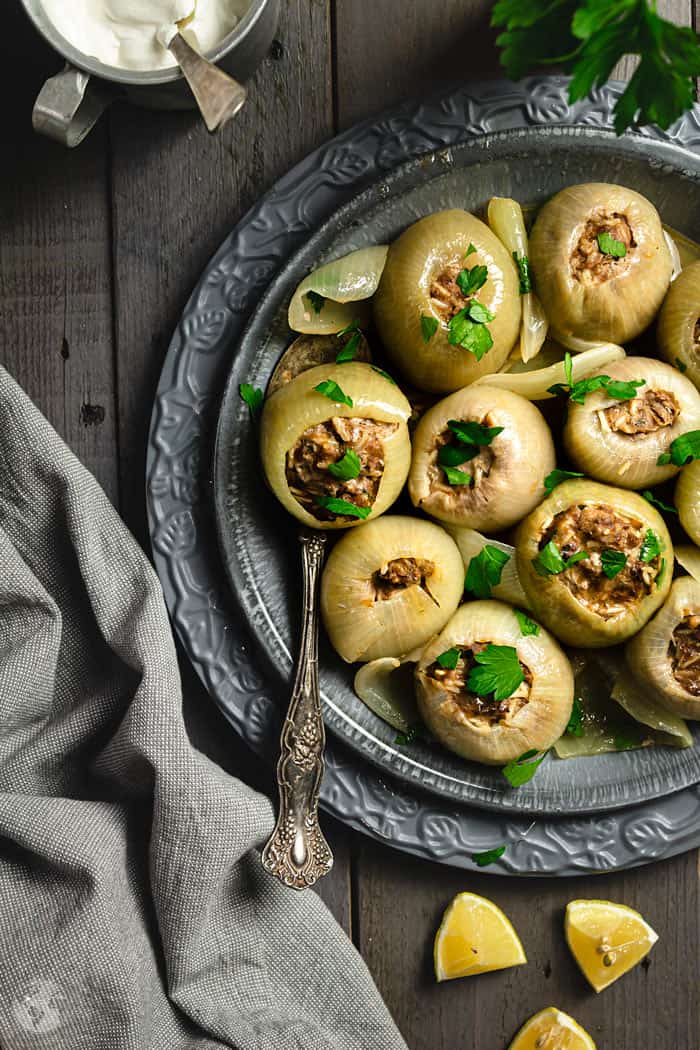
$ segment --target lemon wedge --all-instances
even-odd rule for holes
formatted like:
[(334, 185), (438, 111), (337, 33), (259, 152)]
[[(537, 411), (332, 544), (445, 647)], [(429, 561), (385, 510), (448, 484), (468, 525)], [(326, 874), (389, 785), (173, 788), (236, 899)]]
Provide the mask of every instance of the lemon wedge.
[(638, 912), (624, 905), (602, 900), (574, 900), (567, 905), (565, 923), (565, 934), (568, 945), (581, 970), (596, 992), (600, 992), (636, 965), (646, 956), (659, 937)]
[(511, 923), (502, 911), (492, 901), (472, 893), (464, 892), (457, 895), (447, 908), (435, 937), (434, 948), (435, 975), (438, 982), (452, 979), (525, 964), (527, 960), (521, 943)]
[(570, 1016), (554, 1007), (549, 1007), (542, 1010), (527, 1021), (518, 1032), (507, 1050), (596, 1050), (595, 1043), (585, 1030)]

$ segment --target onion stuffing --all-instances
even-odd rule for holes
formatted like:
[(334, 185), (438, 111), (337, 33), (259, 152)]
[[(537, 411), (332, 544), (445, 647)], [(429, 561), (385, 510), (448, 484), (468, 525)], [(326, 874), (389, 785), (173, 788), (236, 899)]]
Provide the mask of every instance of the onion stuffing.
[(294, 292), (289, 306), (288, 317), (289, 327), (294, 331), (309, 334), (331, 334), (339, 332), (354, 322), (366, 320), (368, 313), (365, 302), (375, 293), (387, 258), (388, 246), (377, 246), (358, 250), (323, 265), (305, 277)]
[(700, 388), (700, 259), (682, 270), (669, 289), (659, 315), (658, 328), (658, 341), (660, 350), (667, 361), (685, 374), (696, 386)]

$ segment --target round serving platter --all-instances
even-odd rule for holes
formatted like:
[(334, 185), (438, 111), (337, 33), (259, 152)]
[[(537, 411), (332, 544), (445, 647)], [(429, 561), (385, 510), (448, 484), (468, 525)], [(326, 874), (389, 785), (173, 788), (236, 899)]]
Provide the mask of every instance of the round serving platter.
[[(607, 129), (618, 88), (612, 85), (571, 109), (566, 104), (566, 82), (560, 78), (535, 78), (516, 86), (499, 82), (464, 86), (433, 102), (403, 107), (390, 116), (358, 126), (318, 150), (276, 185), (231, 234), (207, 268), (186, 309), (168, 353), (155, 406), (148, 458), (148, 500), (155, 559), (178, 635), (217, 703), (251, 745), (274, 759), (282, 706), (286, 701), (298, 604), (294, 530), (260, 483), (253, 428), (235, 393), (240, 380), (264, 386), (277, 356), (290, 337), (284, 321), (287, 298), (302, 275), (322, 258), (368, 243), (385, 242), (421, 214), (451, 205), (478, 209), (493, 192), (534, 203), (580, 178), (625, 181), (654, 198), (667, 222), (700, 240), (687, 221), (700, 222), (700, 164), (690, 149), (700, 141), (698, 113), (690, 113), (668, 134), (652, 131), (616, 140)], [(326, 650), (322, 654), (322, 682), (328, 726), (379, 772), (331, 739), (322, 804), (349, 823), (401, 847), (454, 864), (470, 866), (469, 853), (507, 842), (511, 847), (495, 868), (514, 873), (573, 873), (638, 863), (695, 845), (700, 805), (700, 755), (659, 749), (566, 762), (549, 761), (526, 788), (511, 792), (496, 772), (462, 763), (437, 748), (397, 749), (393, 734), (353, 696), (349, 671)], [(231, 368), (221, 419), (213, 487), (208, 482), (220, 396)], [(233, 587), (228, 589), (216, 547), (213, 504), (219, 517), (224, 564)], [(554, 815), (615, 808), (613, 812), (581, 822)], [(492, 808), (490, 814), (455, 804), (459, 800)]]

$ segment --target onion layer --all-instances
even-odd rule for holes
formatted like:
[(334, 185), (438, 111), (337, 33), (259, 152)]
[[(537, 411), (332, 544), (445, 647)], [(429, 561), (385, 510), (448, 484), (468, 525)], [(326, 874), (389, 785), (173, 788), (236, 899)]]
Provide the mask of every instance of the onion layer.
[[(364, 322), (369, 314), (363, 303), (375, 293), (385, 264), (388, 250), (388, 246), (377, 246), (358, 250), (323, 265), (305, 277), (294, 292), (289, 306), (288, 317), (289, 327), (294, 331), (309, 334), (332, 334), (340, 331), (355, 321)], [(322, 299), (309, 298), (309, 291)]]
[(494, 598), (524, 609), (529, 608), (528, 600), (518, 577), (514, 546), (487, 537), (468, 527), (445, 523), (444, 527), (454, 539), (459, 549), (464, 564), (465, 574), (468, 570), (470, 562), (487, 546), (494, 547), (507, 555), (509, 560), (503, 565), (500, 582), (492, 587), (492, 594)]
[(674, 496), (674, 502), (678, 511), (681, 524), (695, 544), (700, 544), (700, 461), (696, 460), (682, 468), (676, 484)]
[(658, 341), (660, 350), (668, 362), (681, 370), (700, 389), (700, 259), (682, 270), (667, 292), (658, 320)]
[[(561, 360), (544, 368), (531, 371), (508, 371), (493, 375), (485, 376), (473, 385), (487, 384), (492, 387), (509, 390), (531, 401), (547, 400), (557, 395), (550, 393), (549, 388), (558, 383), (566, 383), (565, 365), (562, 352)], [(614, 362), (624, 359), (626, 355), (623, 348), (613, 344), (603, 344), (579, 354), (572, 359), (572, 374), (574, 382), (593, 374), (598, 374)]]
[(375, 714), (400, 732), (407, 733), (418, 723), (419, 719), (413, 686), (413, 668), (395, 658), (386, 657), (374, 660), (361, 666), (355, 675), (354, 684), (355, 693)]

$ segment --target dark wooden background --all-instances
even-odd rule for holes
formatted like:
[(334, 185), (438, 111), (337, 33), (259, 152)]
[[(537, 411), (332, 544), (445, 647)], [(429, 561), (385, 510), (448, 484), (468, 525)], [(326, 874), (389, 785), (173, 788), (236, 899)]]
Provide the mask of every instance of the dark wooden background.
[[(295, 162), (335, 132), (402, 99), (450, 81), (498, 72), (487, 2), (469, 0), (284, 0), (276, 44), (252, 81), (249, 103), (221, 137), (211, 139), (192, 115), (152, 113), (117, 105), (77, 151), (69, 152), (32, 134), (29, 111), (42, 81), (61, 65), (30, 28), (17, 0), (4, 0), (0, 53), (4, 93), (0, 158), (0, 357), (103, 486), (137, 536), (146, 545), (143, 491), (145, 439), (159, 370), (179, 314), (206, 261), (246, 209)], [(326, 820), (337, 864), (319, 891), (360, 950), (412, 1050), (502, 1050), (526, 1016), (549, 1004), (566, 1009), (588, 1028), (602, 1050), (700, 1050), (698, 930), (699, 924), (698, 857), (695, 853), (629, 873), (575, 880), (520, 881), (462, 873), (397, 854)], [(590, 991), (570, 957), (561, 931), (564, 905), (577, 895), (609, 898), (638, 907), (661, 935), (649, 961), (598, 997)], [(431, 941), (444, 906), (463, 888), (488, 895), (506, 910), (522, 937), (530, 962), (523, 968), (437, 986), (431, 970)], [(230, 771), (271, 791), (272, 777), (259, 769), (184, 665), (186, 718), (193, 741)], [(659, 0), (659, 9), (685, 25), (700, 17), (700, 1)]]

